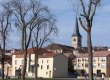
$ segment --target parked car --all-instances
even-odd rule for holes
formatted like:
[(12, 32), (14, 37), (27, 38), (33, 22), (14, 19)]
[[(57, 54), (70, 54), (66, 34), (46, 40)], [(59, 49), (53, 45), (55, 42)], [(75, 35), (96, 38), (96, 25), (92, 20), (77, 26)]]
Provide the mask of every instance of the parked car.
[(21, 69), (17, 69), (15, 72), (16, 77), (20, 78), (21, 76)]
[(0, 78), (2, 74), (0, 71)]
[[(1, 78), (2, 74), (0, 71), (0, 76)], [(4, 75), (5, 77), (5, 74)]]

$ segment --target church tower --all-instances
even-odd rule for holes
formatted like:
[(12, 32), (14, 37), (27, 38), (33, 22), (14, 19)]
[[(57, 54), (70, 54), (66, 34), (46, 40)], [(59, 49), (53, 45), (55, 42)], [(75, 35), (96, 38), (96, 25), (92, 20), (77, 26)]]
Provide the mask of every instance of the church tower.
[(74, 32), (72, 36), (72, 47), (75, 47), (73, 48), (78, 49), (82, 47), (82, 37), (79, 31), (78, 20), (76, 16), (76, 21), (74, 29)]

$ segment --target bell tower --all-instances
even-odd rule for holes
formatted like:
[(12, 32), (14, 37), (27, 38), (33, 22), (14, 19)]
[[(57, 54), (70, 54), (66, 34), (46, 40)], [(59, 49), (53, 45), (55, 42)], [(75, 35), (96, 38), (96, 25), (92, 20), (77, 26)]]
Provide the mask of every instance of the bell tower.
[(80, 49), (82, 46), (82, 37), (79, 31), (78, 20), (76, 16), (75, 28), (74, 26), (74, 32), (72, 36), (72, 47), (74, 47), (76, 49)]

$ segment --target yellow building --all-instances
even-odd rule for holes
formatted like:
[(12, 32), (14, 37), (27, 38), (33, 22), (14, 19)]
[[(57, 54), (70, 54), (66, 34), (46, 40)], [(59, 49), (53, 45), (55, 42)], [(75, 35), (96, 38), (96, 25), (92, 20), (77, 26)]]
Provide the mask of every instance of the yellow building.
[[(110, 51), (95, 51), (97, 52), (93, 52), (93, 73), (97, 75), (101, 74), (102, 73), (106, 74), (105, 75), (105, 76), (110, 77)], [(86, 52), (85, 54), (81, 54), (80, 56), (76, 58), (76, 60), (74, 64), (75, 64), (74, 69), (80, 72), (82, 75), (90, 73), (89, 72), (88, 69), (89, 71), (88, 66), (88, 55)]]

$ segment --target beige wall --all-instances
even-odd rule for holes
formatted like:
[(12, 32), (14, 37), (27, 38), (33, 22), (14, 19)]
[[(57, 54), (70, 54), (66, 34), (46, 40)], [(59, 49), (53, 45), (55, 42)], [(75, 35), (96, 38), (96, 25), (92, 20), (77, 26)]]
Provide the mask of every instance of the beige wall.
[[(101, 70), (101, 72), (106, 74), (107, 76), (107, 71), (106, 73), (107, 67), (107, 63), (106, 65), (107, 61), (107, 58), (105, 57), (94, 57), (93, 60), (93, 73), (96, 73), (97, 75), (97, 70)], [(88, 72), (89, 74), (88, 67), (85, 65), (88, 64), (88, 58), (77, 58), (76, 65), (76, 66), (74, 67), (76, 71), (77, 69), (80, 70), (85, 70), (87, 74)]]
[[(10, 64), (9, 63), (5, 63), (4, 68), (4, 74), (10, 76), (12, 75), (12, 68)], [(0, 65), (0, 70), (1, 68), (1, 63)]]

